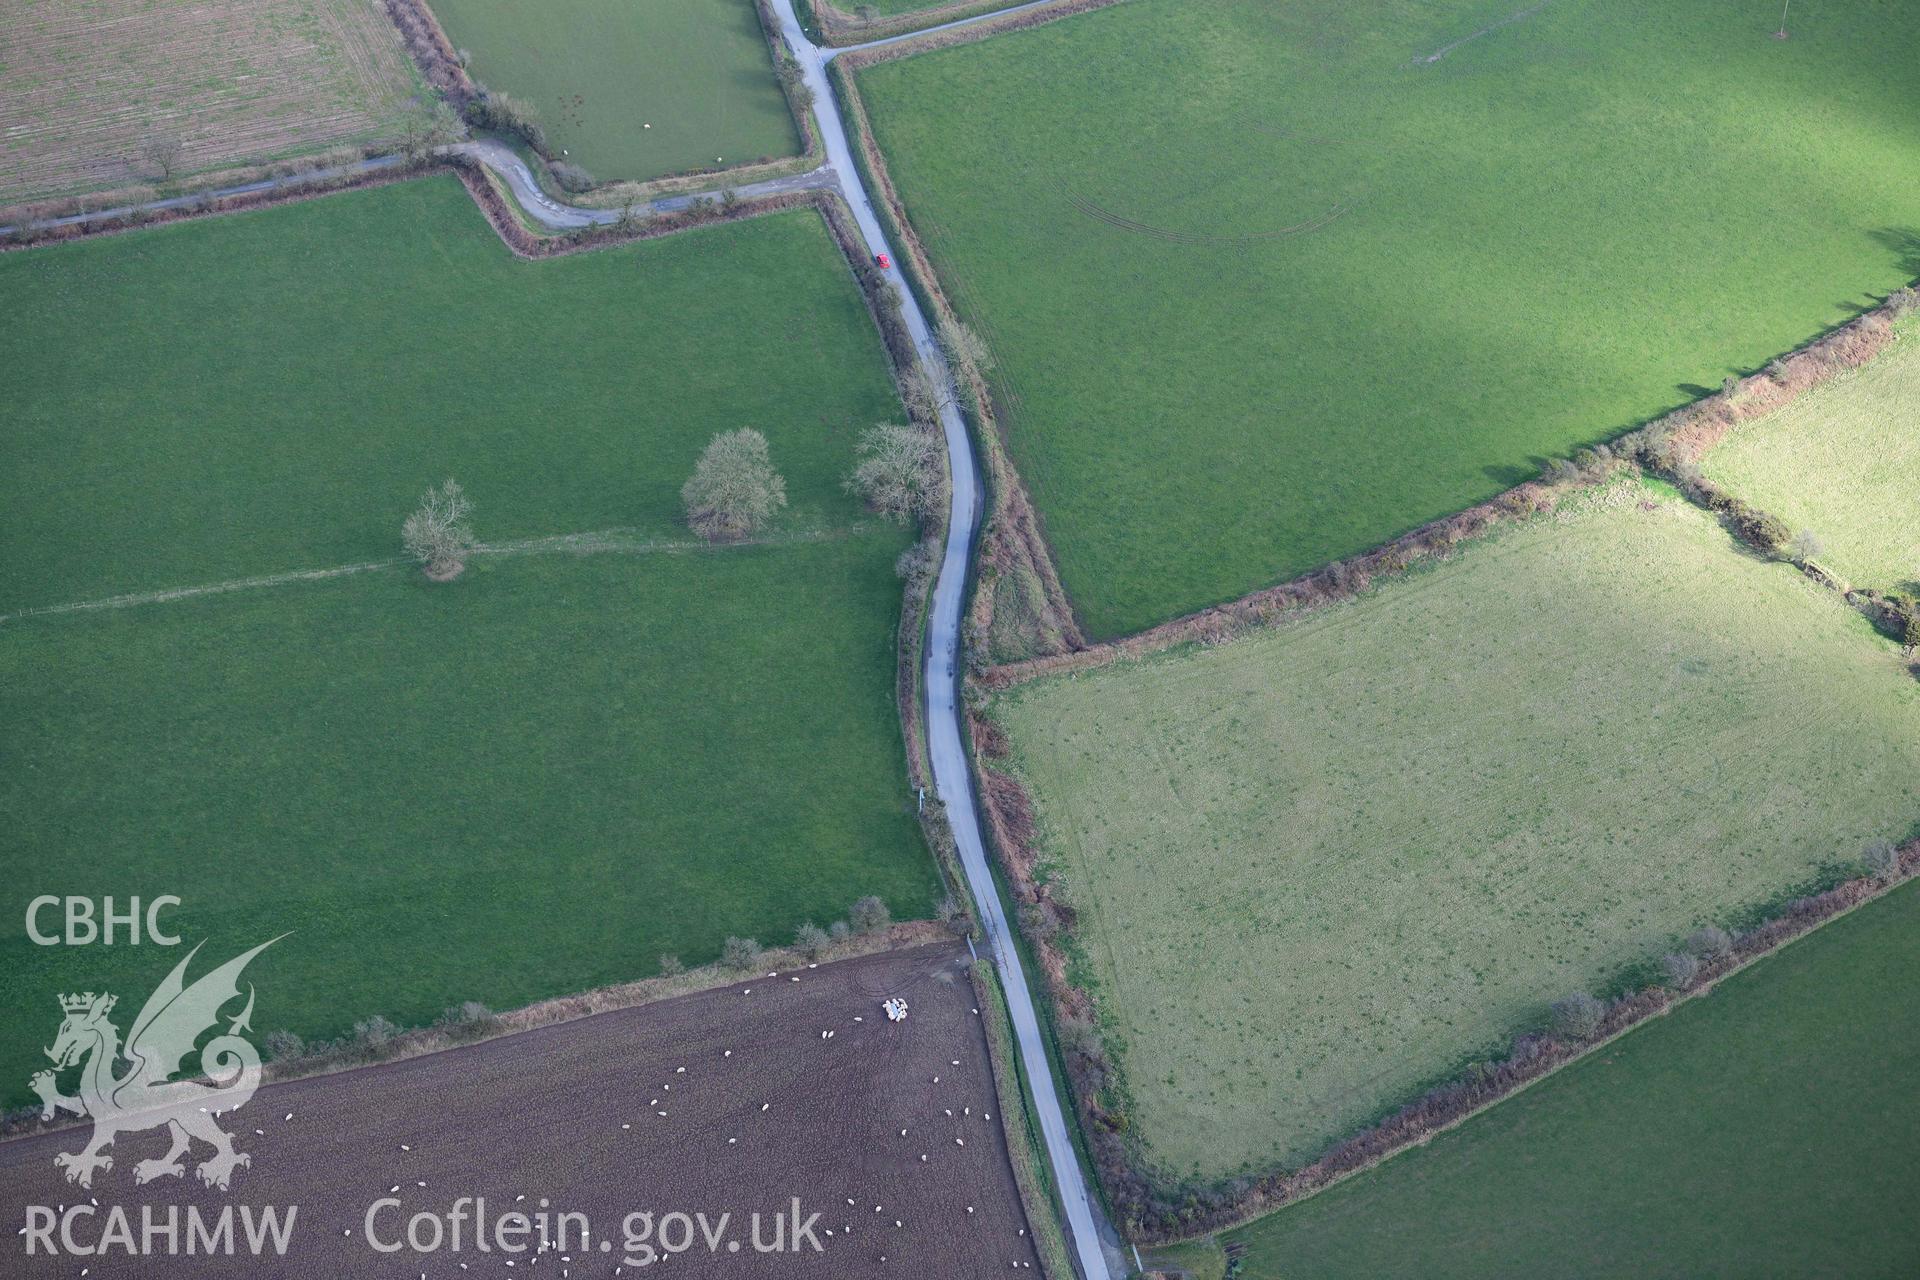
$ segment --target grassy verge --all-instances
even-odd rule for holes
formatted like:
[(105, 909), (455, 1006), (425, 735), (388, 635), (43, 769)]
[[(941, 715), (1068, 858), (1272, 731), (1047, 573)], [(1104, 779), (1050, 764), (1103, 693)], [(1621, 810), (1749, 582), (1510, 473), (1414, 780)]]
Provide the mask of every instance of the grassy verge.
[(1897, 1206), (1919, 1172), (1920, 1114), (1910, 1087), (1920, 1035), (1920, 1004), (1904, 976), (1920, 958), (1920, 890), (1908, 884), (1720, 984), (1710, 999), (1694, 1000), (1500, 1106), (1361, 1177), (1226, 1236), (1246, 1248), (1242, 1276), (1271, 1278), (1412, 1275), (1435, 1277), (1674, 1275), (1878, 1275), (1902, 1273), (1920, 1250), (1914, 1219)]
[(1822, 15), (1788, 40), (1710, 0), (1615, 11), (1555, 4), (1469, 40), (1496, 15), (1484, 3), (1397, 4), (1364, 12), (1322, 0), (1277, 11), (1255, 0), (1197, 6), (1142, 0), (1021, 33), (866, 68), (858, 76), (895, 181), (961, 312), (995, 344), (1010, 447), (1057, 550), (1062, 578), (1091, 636), (1117, 635), (1297, 574), (1501, 491), (1549, 457), (1621, 431), (1796, 345), (1912, 275), (1916, 195), (1893, 176), (1920, 165), (1920, 98), (1906, 69), (1920, 51), (1920, 27), (1879, 7)]
[(1029, 1095), (998, 974), (990, 964), (975, 965), (975, 988), (981, 1000), (983, 1023), (988, 1037), (995, 1080), (1013, 1165), (1046, 1274), (1056, 1280), (1072, 1280), (1076, 1274), (1060, 1219), (1058, 1190), (1040, 1131), (1027, 1100)]
[(1079, 916), (1074, 935), (1125, 1073), (1131, 1132), (1160, 1174), (1214, 1180), (1305, 1159), (1523, 1030), (1543, 1025), (1546, 1003), (1576, 990), (1619, 991), (1695, 926), (1736, 923), (1853, 865), (1871, 839), (1904, 835), (1913, 820), (1916, 690), (1866, 621), (1789, 568), (1746, 559), (1707, 517), (1678, 501), (1617, 483), (1577, 510), (1515, 527), (1356, 603), (1234, 642), (1019, 687), (995, 706), (1034, 798), (1044, 872)]

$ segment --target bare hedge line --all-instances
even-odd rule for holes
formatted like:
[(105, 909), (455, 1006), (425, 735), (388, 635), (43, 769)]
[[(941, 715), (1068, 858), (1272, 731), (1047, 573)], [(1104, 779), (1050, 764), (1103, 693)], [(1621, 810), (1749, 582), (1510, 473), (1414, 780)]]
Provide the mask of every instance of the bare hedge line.
[(824, 149), (809, 108), (800, 101), (798, 83), (778, 71), (791, 56), (782, 37), (779, 19), (766, 0), (755, 0), (756, 15), (769, 50), (772, 68), (801, 143), (801, 154), (782, 158), (764, 157), (733, 165), (693, 167), (642, 181), (612, 180), (574, 198), (593, 207), (612, 208), (624, 202), (641, 203), (659, 196), (711, 190), (716, 178), (740, 185), (806, 172), (824, 163)]
[[(1165, 1184), (1139, 1162), (1130, 1139), (1124, 1083), (1096, 1028), (1094, 996), (1071, 983), (1059, 935), (1074, 925), (1074, 911), (1033, 880), (1034, 807), (1021, 781), (992, 764), (1010, 752), (1005, 731), (988, 719), (970, 719), (979, 789), (993, 846), (1019, 901), (1022, 926), (1036, 950), (1059, 1015), (1063, 1061), (1093, 1149), (1094, 1162), (1128, 1233), (1143, 1242), (1166, 1242), (1230, 1227), (1322, 1189), (1470, 1117), (1778, 947), (1920, 873), (1920, 839), (1904, 845), (1886, 872), (1862, 876), (1788, 904), (1784, 911), (1734, 938), (1726, 954), (1705, 958), (1687, 981), (1650, 986), (1608, 1003), (1591, 1036), (1518, 1036), (1508, 1058), (1482, 1064), (1335, 1146), (1306, 1167), (1212, 1184)], [(1912, 293), (1900, 291), (1884, 306), (1855, 319), (1751, 376), (1600, 447), (1549, 465), (1543, 478), (1306, 577), (1093, 649), (994, 668), (979, 683), (997, 689), (1046, 674), (1088, 668), (1190, 642), (1218, 643), (1243, 630), (1356, 595), (1382, 574), (1402, 571), (1418, 559), (1441, 555), (1501, 523), (1553, 508), (1559, 499), (1627, 468), (1644, 467), (1677, 480), (1693, 499), (1709, 506), (1714, 494), (1687, 468), (1739, 421), (1774, 411), (1839, 373), (1866, 363), (1893, 338), (1892, 318), (1914, 305)], [(1733, 533), (1780, 554), (1751, 509), (1724, 494), (1719, 508)], [(1849, 592), (1847, 598), (1872, 616), (1893, 606), (1874, 593)], [(1815, 566), (1802, 565), (1812, 578), (1847, 591)]]
[[(1038, 585), (1043, 600), (1038, 640), (1071, 650), (1087, 644), (1059, 578), (1038, 516), (1008, 454), (992, 392), (982, 372), (966, 362), (952, 370), (980, 429), (974, 432), (984, 459), (991, 504), (983, 526), (978, 580), (968, 621), (967, 651), (975, 657), (984, 653), (992, 616), (995, 578), (1002, 574), (1025, 573)], [(906, 211), (873, 136), (867, 111), (851, 70), (933, 46), (924, 40), (878, 50), (863, 50), (838, 58), (830, 65), (857, 154), (880, 201), (879, 215), (888, 223), (904, 270), (910, 273), (937, 325), (960, 320)], [(1071, 0), (1066, 6), (1018, 15), (1029, 25), (1120, 0)], [(968, 27), (953, 37), (981, 30)]]
[[(836, 6), (832, 0), (807, 0), (823, 45), (844, 46), (892, 37), (1008, 7), (1014, 0), (952, 0), (904, 13), (877, 16), (869, 20)], [(860, 5), (849, 5), (857, 11)]]
[[(346, 144), (286, 160), (240, 166), (184, 176), (164, 185), (170, 195), (185, 196), (265, 180), (282, 179), (388, 154), (388, 148), (379, 142), (358, 145)], [(0, 207), (0, 225), (18, 225), (151, 203), (163, 197), (161, 188), (151, 183), (138, 183), (124, 187)]]
[(445, 166), (439, 159), (424, 158), (364, 172), (319, 175), (295, 179), (270, 189), (226, 196), (202, 195), (174, 208), (160, 209), (137, 207), (121, 215), (56, 226), (23, 227), (0, 235), (0, 253), (147, 228), (185, 220), (270, 207), (351, 190), (367, 189), (414, 178)]
[[(1057, 0), (1057, 3), (985, 19), (979, 22), (874, 49), (856, 49), (843, 56), (859, 66), (983, 39), (998, 34), (1035, 27), (1070, 16), (1121, 3), (1127, 0)], [(859, 40), (883, 39), (927, 26), (955, 21), (975, 13), (989, 13), (996, 7), (1007, 8), (1014, 0), (996, 6), (963, 1), (878, 21), (862, 30)], [(831, 8), (829, 0), (813, 0), (813, 9), (830, 43), (838, 43), (840, 34), (830, 23), (846, 19), (858, 25), (858, 20)]]
[(457, 111), (479, 93), (437, 19), (424, 0), (384, 0), (385, 8), (401, 35), (403, 42), (429, 85), (447, 98)]
[(809, 191), (778, 194), (724, 204), (717, 200), (699, 201), (685, 209), (634, 219), (630, 224), (608, 223), (548, 234), (533, 231), (515, 213), (508, 197), (496, 186), (483, 165), (468, 156), (457, 154), (446, 157), (446, 166), (457, 173), (497, 234), (516, 255), (528, 259), (546, 259), (607, 246), (657, 238), (701, 226), (743, 220), (789, 209), (818, 205), (817, 193)]
[[(455, 1019), (444, 1017), (428, 1028), (401, 1029), (375, 1015), (362, 1024), (380, 1029), (381, 1034), (331, 1046), (326, 1051), (268, 1062), (262, 1071), (265, 1084), (306, 1078), (406, 1059), (617, 1010), (628, 1009), (730, 985), (743, 979), (742, 971), (717, 964), (673, 974), (614, 985), (543, 1001), (499, 1014), (475, 1005), (470, 1016)], [(810, 954), (796, 947), (764, 949), (755, 960), (756, 971), (793, 969), (951, 940), (954, 930), (937, 921), (897, 922), (867, 933), (856, 933)], [(73, 1127), (85, 1119), (63, 1116), (42, 1123), (38, 1103), (0, 1116), (0, 1140)]]
[[(1400, 572), (1416, 562), (1449, 555), (1456, 546), (1505, 522), (1551, 509), (1563, 495), (1587, 487), (1623, 466), (1642, 466), (1676, 483), (1690, 498), (1727, 516), (1730, 532), (1769, 554), (1779, 551), (1755, 536), (1765, 527), (1758, 512), (1688, 470), (1738, 422), (1772, 413), (1842, 372), (1866, 364), (1894, 338), (1893, 319), (1910, 304), (1897, 292), (1891, 300), (1770, 364), (1768, 368), (1601, 445), (1548, 465), (1542, 479), (1524, 482), (1486, 502), (1428, 524), (1386, 544), (1334, 563), (1301, 577), (1103, 644), (994, 667), (983, 674), (982, 685), (997, 690), (1050, 674), (1096, 668), (1121, 659), (1148, 655), (1185, 643), (1219, 643), (1247, 629), (1270, 625), (1304, 611), (1355, 597), (1383, 575)], [(1849, 593), (1873, 607), (1870, 593)]]
[(1852, 587), (1809, 557), (1794, 554), (1787, 544), (1795, 531), (1777, 515), (1755, 507), (1700, 472), (1697, 461), (1740, 423), (1776, 412), (1838, 374), (1862, 366), (1880, 354), (1895, 337), (1894, 321), (1920, 304), (1920, 294), (1911, 286), (1893, 292), (1883, 304), (1793, 353), (1771, 362), (1764, 371), (1742, 379), (1728, 379), (1721, 391), (1646, 426), (1621, 442), (1631, 443), (1641, 463), (1673, 483), (1691, 501), (1720, 517), (1728, 532), (1764, 556), (1792, 560), (1809, 579), (1841, 595), (1887, 635), (1905, 646), (1910, 658), (1920, 651), (1920, 597)]
[[(1020, 904), (1022, 926), (1035, 950), (1059, 1015), (1061, 1058), (1092, 1149), (1093, 1161), (1128, 1237), (1142, 1243), (1165, 1243), (1227, 1229), (1330, 1186), (1471, 1117), (1715, 983), (1798, 937), (1920, 875), (1920, 838), (1900, 847), (1887, 871), (1856, 877), (1823, 892), (1795, 899), (1780, 913), (1735, 936), (1725, 954), (1703, 957), (1689, 980), (1646, 987), (1603, 1004), (1605, 1010), (1589, 1036), (1526, 1034), (1517, 1036), (1507, 1058), (1476, 1064), (1458, 1079), (1434, 1089), (1372, 1127), (1341, 1141), (1305, 1167), (1211, 1184), (1163, 1182), (1143, 1165), (1131, 1141), (1123, 1078), (1096, 1029), (1094, 996), (1071, 982), (1060, 935), (1074, 925), (1074, 911), (1033, 880), (1034, 809), (1020, 780), (981, 763), (979, 788), (995, 852)], [(1005, 755), (1005, 736), (994, 726), (975, 720), (975, 740), (988, 758)]]

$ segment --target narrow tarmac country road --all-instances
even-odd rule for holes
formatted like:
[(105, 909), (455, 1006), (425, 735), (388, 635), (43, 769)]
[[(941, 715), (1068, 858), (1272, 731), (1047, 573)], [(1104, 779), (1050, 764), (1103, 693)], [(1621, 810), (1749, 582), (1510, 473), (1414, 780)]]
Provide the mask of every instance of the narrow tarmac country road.
[[(936, 789), (946, 809), (991, 954), (1002, 975), (1021, 1059), (1066, 1217), (1072, 1247), (1085, 1280), (1108, 1280), (1112, 1273), (1102, 1244), (1101, 1208), (1082, 1174), (1050, 1067), (1024, 967), (987, 859), (958, 717), (959, 629), (971, 554), (981, 508), (979, 476), (966, 426), (956, 406), (958, 397), (949, 377), (941, 417), (951, 469), (951, 501), (948, 537), (926, 636), (926, 726)], [(800, 63), (827, 154), (827, 165), (852, 211), (870, 254), (887, 253), (898, 269), (899, 258), (888, 244), (855, 164), (826, 66), (841, 50), (818, 48), (805, 36), (790, 0), (772, 0), (787, 44)], [(936, 375), (945, 370), (928, 320), (906, 281), (895, 279), (903, 302), (903, 317), (925, 368)]]
[[(1024, 967), (986, 855), (958, 716), (960, 619), (981, 503), (978, 471), (956, 392), (925, 313), (903, 279), (855, 164), (826, 66), (839, 53), (888, 45), (934, 31), (965, 27), (1054, 2), (1033, 0), (918, 32), (844, 48), (820, 48), (807, 39), (790, 0), (770, 0), (814, 98), (812, 112), (824, 142), (827, 163), (807, 172), (734, 188), (743, 198), (809, 189), (836, 190), (850, 208), (870, 258), (888, 254), (905, 322), (924, 369), (946, 380), (941, 420), (951, 470), (951, 504), (948, 534), (926, 636), (926, 726), (936, 789), (949, 818), (991, 955), (1000, 970), (1026, 1076), (1083, 1280), (1110, 1280), (1116, 1269), (1126, 1272), (1118, 1238), (1082, 1172), (1052, 1072)], [(477, 139), (445, 146), (442, 152), (470, 156), (501, 177), (530, 217), (553, 231), (617, 222), (619, 211), (572, 206), (545, 194), (519, 154), (497, 140)], [(26, 224), (38, 227), (87, 222), (142, 209), (159, 210), (223, 196), (297, 185), (317, 177), (346, 176), (399, 165), (399, 156), (383, 156), (291, 178), (267, 180), (124, 208), (78, 214)], [(641, 211), (671, 212), (715, 193), (660, 197)]]

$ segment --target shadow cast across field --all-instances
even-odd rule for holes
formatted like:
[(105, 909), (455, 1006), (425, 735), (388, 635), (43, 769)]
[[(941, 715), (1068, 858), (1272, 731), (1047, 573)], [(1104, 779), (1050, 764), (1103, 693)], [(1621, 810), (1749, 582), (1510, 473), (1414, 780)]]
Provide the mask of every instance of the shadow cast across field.
[(1912, 227), (1895, 227), (1881, 229), (1871, 233), (1873, 239), (1888, 249), (1893, 255), (1901, 270), (1914, 277), (1920, 277), (1920, 230)]

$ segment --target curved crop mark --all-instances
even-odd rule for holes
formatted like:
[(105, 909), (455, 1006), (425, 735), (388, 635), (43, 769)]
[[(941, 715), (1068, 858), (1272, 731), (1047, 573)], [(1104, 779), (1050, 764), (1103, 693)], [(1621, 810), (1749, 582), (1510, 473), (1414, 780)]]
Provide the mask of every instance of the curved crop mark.
[(1342, 200), (1315, 217), (1290, 226), (1236, 235), (1216, 235), (1184, 231), (1152, 225), (1118, 214), (1062, 186), (1063, 195), (1078, 212), (1114, 228), (1174, 243), (1199, 246), (1235, 246), (1285, 238), (1308, 233), (1322, 228), (1352, 209), (1353, 201)]

